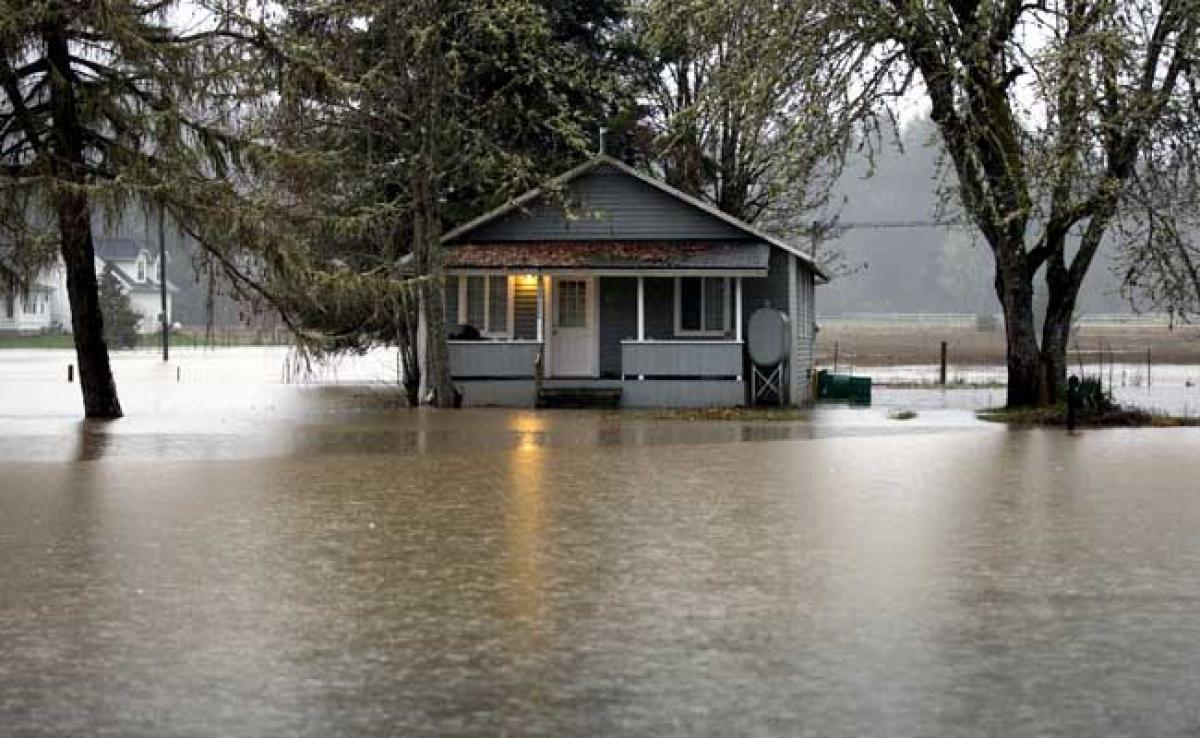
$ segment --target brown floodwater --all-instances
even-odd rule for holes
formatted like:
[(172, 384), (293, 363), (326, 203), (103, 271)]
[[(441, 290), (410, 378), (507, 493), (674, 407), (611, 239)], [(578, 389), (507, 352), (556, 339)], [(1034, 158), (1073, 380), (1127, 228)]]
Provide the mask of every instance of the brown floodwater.
[(0, 735), (789, 735), (1196, 735), (1200, 720), (1200, 430), (1008, 431), (918, 393), (888, 392), (883, 401), (920, 407), (915, 421), (888, 421), (886, 409), (821, 408), (798, 422), (680, 422), (627, 413), (405, 410), (387, 386), (286, 386), (236, 373), (190, 384), (127, 371), (122, 391), (130, 417), (107, 425), (76, 420), (74, 388), (0, 358)]

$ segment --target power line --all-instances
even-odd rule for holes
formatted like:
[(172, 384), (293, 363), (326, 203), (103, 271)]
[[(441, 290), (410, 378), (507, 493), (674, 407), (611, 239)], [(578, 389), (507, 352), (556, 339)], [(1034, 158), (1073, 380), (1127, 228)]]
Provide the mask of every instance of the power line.
[(965, 221), (946, 221), (913, 220), (909, 221), (871, 221), (849, 222), (835, 222), (830, 229), (835, 232), (841, 230), (872, 229), (930, 228), (941, 227), (975, 227), (972, 223)]
[[(836, 222), (829, 226), (827, 235), (823, 236), (822, 240), (835, 240), (843, 232), (853, 230), (882, 230), (893, 229), (946, 228), (975, 229), (978, 225), (973, 222), (961, 220), (953, 221), (913, 220), (907, 221), (862, 221)], [(1081, 236), (1085, 229), (1078, 225), (1071, 228), (1067, 233), (1072, 236)]]

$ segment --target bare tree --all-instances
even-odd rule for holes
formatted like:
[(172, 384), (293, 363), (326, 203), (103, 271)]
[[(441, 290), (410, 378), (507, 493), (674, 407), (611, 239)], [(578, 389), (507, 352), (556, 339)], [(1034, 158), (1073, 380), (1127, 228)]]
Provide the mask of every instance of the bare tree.
[(717, 3), (650, 0), (641, 5), (637, 16), (640, 41), (649, 60), (644, 96), (649, 108), (645, 123), (653, 139), (645, 146), (669, 183), (751, 223), (766, 215), (776, 224), (820, 205), (839, 169), (841, 153), (849, 143), (849, 131), (841, 123), (847, 111), (867, 101), (856, 94), (852, 82), (859, 66), (848, 58), (822, 58), (817, 40), (814, 15), (800, 5), (769, 0), (731, 0)]
[[(957, 200), (992, 249), (995, 268), (994, 285), (1006, 319), (1009, 406), (1053, 403), (1065, 381), (1067, 341), (1080, 288), (1106, 235), (1125, 236), (1122, 245), (1134, 258), (1129, 271), (1130, 282), (1161, 286), (1154, 298), (1180, 307), (1200, 294), (1188, 247), (1178, 226), (1179, 200), (1195, 201), (1195, 173), (1200, 132), (1197, 128), (1197, 27), (1200, 5), (1196, 0), (851, 0), (824, 3), (804, 9), (825, 24), (822, 35), (828, 57), (863, 59), (871, 71), (859, 80), (864, 91), (880, 100), (919, 90), (926, 98), (954, 169)], [(1049, 301), (1040, 334), (1034, 316), (1034, 279), (1043, 273)], [(1080, 232), (1078, 248), (1068, 249), (1068, 233)], [(1139, 215), (1146, 228), (1121, 228)]]

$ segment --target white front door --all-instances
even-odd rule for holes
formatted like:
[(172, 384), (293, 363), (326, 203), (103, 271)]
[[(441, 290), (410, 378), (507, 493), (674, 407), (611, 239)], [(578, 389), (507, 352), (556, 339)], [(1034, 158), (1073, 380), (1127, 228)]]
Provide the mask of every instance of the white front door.
[(594, 353), (596, 345), (594, 311), (594, 284), (592, 279), (581, 277), (555, 277), (551, 288), (552, 314), (548, 360), (549, 376), (591, 376), (595, 374)]

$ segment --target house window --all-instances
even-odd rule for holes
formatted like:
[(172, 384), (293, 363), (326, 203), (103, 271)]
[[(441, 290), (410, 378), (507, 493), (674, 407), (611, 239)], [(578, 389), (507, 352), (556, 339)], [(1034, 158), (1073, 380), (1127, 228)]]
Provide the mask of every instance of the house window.
[(587, 315), (587, 282), (583, 280), (560, 280), (557, 284), (557, 326), (564, 328), (586, 328), (588, 324)]
[(512, 308), (508, 277), (503, 275), (493, 276), (469, 276), (458, 278), (459, 291), (458, 312), (459, 320), (477, 328), (483, 335), (497, 337), (507, 337), (511, 335), (510, 329)]
[(487, 300), (488, 308), (487, 333), (508, 334), (508, 279), (505, 275), (488, 277)]
[(136, 280), (139, 282), (146, 282), (146, 265), (144, 257), (139, 257), (137, 261), (136, 270)]
[(675, 332), (680, 335), (714, 336), (728, 333), (730, 320), (729, 279), (721, 277), (709, 277), (697, 278), (683, 277), (675, 279)]
[(471, 325), (486, 333), (486, 312), (487, 296), (486, 292), (487, 282), (486, 277), (472, 276), (464, 280), (466, 322)]
[(22, 303), (22, 310), (27, 315), (35, 315), (38, 311), (38, 296), (36, 292), (30, 291), (24, 292)]

